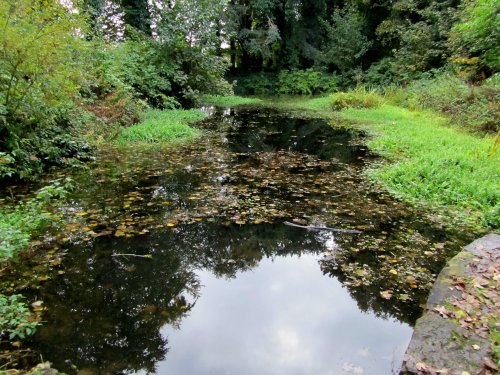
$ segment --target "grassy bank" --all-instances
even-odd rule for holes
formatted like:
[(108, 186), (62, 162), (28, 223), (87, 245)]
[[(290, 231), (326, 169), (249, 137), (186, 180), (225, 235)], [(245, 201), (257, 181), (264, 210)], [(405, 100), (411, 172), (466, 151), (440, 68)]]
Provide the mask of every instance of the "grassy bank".
[(234, 107), (239, 105), (252, 104), (258, 104), (262, 103), (262, 99), (255, 98), (243, 97), (234, 95), (228, 96), (205, 95), (200, 98), (202, 105), (216, 106), (223, 107)]
[(372, 177), (381, 182), (394, 193), (410, 201), (424, 201), (462, 211), (474, 223), (483, 226), (500, 227), (500, 189), (498, 183), (500, 175), (500, 156), (497, 150), (499, 137), (487, 136), (481, 137), (462, 132), (448, 126), (448, 120), (431, 112), (413, 111), (390, 105), (383, 105), (377, 108), (361, 109), (346, 109), (340, 113), (343, 118), (370, 126), (371, 130), (378, 133), (369, 143), (369, 147), (391, 159), (393, 163), (387, 163), (369, 172)]
[(193, 109), (194, 110), (150, 110), (145, 113), (144, 120), (138, 124), (122, 129), (115, 142), (119, 145), (125, 146), (132, 143), (137, 144), (179, 144), (191, 140), (200, 136), (201, 132), (197, 129), (190, 127), (189, 124), (203, 119), (204, 115), (201, 111)]

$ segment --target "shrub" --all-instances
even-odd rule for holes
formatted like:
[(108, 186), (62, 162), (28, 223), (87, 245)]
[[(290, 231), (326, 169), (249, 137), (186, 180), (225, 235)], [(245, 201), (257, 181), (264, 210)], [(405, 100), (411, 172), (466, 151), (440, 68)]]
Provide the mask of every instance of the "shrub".
[(430, 79), (423, 79), (416, 81), (405, 87), (384, 89), (385, 97), (392, 103), (404, 106), (411, 110), (428, 109), (445, 113), (451, 117), (453, 123), (471, 130), (491, 132), (497, 132), (500, 128), (500, 87), (493, 78), (481, 86), (475, 86), (468, 84), (463, 80), (449, 73)]
[(309, 95), (336, 91), (340, 79), (334, 74), (329, 74), (312, 69), (308, 69), (306, 70), (301, 70), (281, 71), (278, 76), (279, 83), (279, 93), (283, 94), (300, 95)]
[(234, 87), (235, 94), (242, 95), (272, 95), (277, 93), (279, 85), (278, 80), (278, 76), (274, 73), (270, 73), (260, 72), (241, 76), (230, 77), (228, 78), (234, 82), (235, 89)]
[(369, 91), (363, 87), (359, 87), (351, 91), (335, 93), (331, 95), (331, 105), (333, 110), (341, 110), (347, 108), (370, 108), (379, 107), (383, 103), (383, 99), (380, 95), (373, 91)]
[(20, 295), (13, 295), (8, 297), (0, 293), (0, 337), (5, 336), (11, 340), (17, 337), (23, 339), (27, 336), (35, 333), (37, 327), (40, 323), (34, 320), (30, 311), (26, 304), (22, 301), (23, 297)]

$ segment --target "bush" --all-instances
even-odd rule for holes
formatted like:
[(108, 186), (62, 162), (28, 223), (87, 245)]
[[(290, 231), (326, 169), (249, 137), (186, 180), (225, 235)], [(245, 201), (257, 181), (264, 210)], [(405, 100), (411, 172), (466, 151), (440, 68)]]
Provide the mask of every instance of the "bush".
[(373, 91), (367, 91), (365, 87), (360, 87), (348, 92), (343, 92), (335, 93), (331, 95), (331, 106), (333, 110), (341, 110), (347, 108), (374, 108), (378, 107), (383, 103), (383, 99), (380, 95)]
[(233, 81), (235, 86), (234, 90), (236, 95), (273, 95), (277, 93), (279, 87), (278, 76), (274, 73), (270, 73), (260, 72), (241, 76), (229, 77), (229, 80)]
[(384, 87), (389, 86), (396, 81), (396, 74), (393, 70), (393, 58), (384, 58), (374, 63), (366, 70), (364, 74), (363, 81), (368, 85), (373, 86)]
[(278, 76), (279, 93), (283, 94), (298, 95), (309, 95), (335, 91), (338, 87), (339, 79), (335, 74), (329, 74), (312, 69), (305, 70), (301, 70), (281, 71)]
[(413, 81), (410, 85), (396, 89), (394, 87), (384, 89), (386, 98), (394, 104), (402, 105), (412, 110), (427, 109), (441, 112), (450, 116), (454, 124), (464, 127), (470, 130), (490, 132), (497, 132), (500, 128), (500, 86), (493, 79), (488, 81), (482, 86), (473, 86), (451, 74), (443, 74), (435, 78)]
[(23, 339), (27, 336), (35, 333), (37, 327), (40, 323), (34, 320), (30, 311), (26, 304), (22, 301), (23, 297), (20, 295), (13, 295), (8, 297), (4, 295), (0, 294), (0, 337), (4, 336), (11, 340), (17, 337), (18, 338)]

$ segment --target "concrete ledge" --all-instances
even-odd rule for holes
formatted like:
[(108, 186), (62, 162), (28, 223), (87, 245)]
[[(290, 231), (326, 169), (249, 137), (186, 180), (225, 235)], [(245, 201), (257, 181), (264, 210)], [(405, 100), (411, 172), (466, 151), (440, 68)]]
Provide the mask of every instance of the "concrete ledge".
[(497, 254), (500, 250), (500, 235), (491, 234), (473, 242), (448, 262), (447, 266), (440, 273), (429, 296), (423, 316), (417, 321), (413, 335), (405, 356), (401, 374), (433, 374), (441, 370), (443, 374), (460, 375), (464, 372), (471, 374), (478, 374), (484, 371), (485, 358), (491, 357), (491, 344), (489, 340), (481, 337), (468, 330), (462, 328), (452, 320), (441, 316), (434, 308), (445, 305), (455, 297), (457, 298), (463, 293), (453, 287), (453, 281), (459, 279), (472, 279), (474, 275), (471, 265), (478, 257), (484, 257), (485, 251), (489, 254)]

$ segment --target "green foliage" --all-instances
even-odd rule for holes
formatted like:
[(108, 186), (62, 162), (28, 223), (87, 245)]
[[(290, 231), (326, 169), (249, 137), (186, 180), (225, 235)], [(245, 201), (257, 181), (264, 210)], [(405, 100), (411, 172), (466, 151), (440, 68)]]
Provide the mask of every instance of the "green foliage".
[(337, 75), (310, 68), (305, 70), (283, 70), (278, 74), (261, 72), (235, 77), (235, 92), (244, 95), (274, 95), (278, 94), (297, 95), (310, 95), (336, 91), (340, 80)]
[(169, 6), (158, 9), (160, 19), (156, 26), (158, 44), (155, 49), (158, 56), (158, 60), (173, 67), (172, 84), (172, 95), (187, 104), (195, 103), (199, 94), (220, 94), (225, 95), (232, 94), (230, 88), (224, 81), (223, 77), (226, 67), (225, 63), (219, 53), (221, 40), (217, 36), (222, 14), (226, 1), (204, 0), (195, 2), (187, 1), (175, 2)]
[(370, 91), (363, 87), (359, 87), (355, 89), (348, 92), (341, 92), (335, 93), (330, 96), (331, 104), (331, 108), (336, 111), (341, 110), (347, 108), (375, 108), (380, 106), (383, 102), (383, 98), (378, 94), (374, 91)]
[(84, 19), (79, 14), (70, 12), (58, 2), (35, 2), (24, 0), (18, 1), (8, 0), (0, 3), (0, 21), (2, 28), (0, 35), (0, 150), (14, 160), (10, 160), (8, 170), (1, 173), (0, 177), (13, 176), (27, 177), (41, 171), (44, 165), (70, 163), (69, 159), (78, 158), (77, 144), (85, 149), (85, 143), (71, 138), (71, 120), (78, 118), (78, 111), (73, 102), (77, 98), (79, 85), (85, 81), (87, 72), (82, 64), (88, 52), (85, 42), (78, 36), (85, 28)]
[[(453, 124), (461, 126), (469, 130), (477, 130), (489, 132), (498, 132), (500, 122), (500, 86), (492, 81), (484, 86), (472, 86), (457, 77), (450, 74), (445, 74), (433, 79), (424, 79), (415, 81), (406, 87), (395, 90), (388, 90), (391, 94), (385, 96), (391, 101), (405, 106), (411, 109), (430, 109), (442, 112), (450, 116)], [(392, 100), (395, 95), (398, 100)]]
[(173, 96), (172, 87), (172, 82), (179, 66), (173, 62), (162, 58), (158, 51), (162, 48), (155, 40), (143, 38), (138, 35), (136, 40), (128, 40), (111, 49), (109, 53), (111, 66), (110, 71), (118, 80), (131, 88), (136, 97), (140, 98), (153, 107), (171, 109), (181, 106)]
[(73, 188), (71, 180), (67, 178), (62, 180), (54, 180), (48, 185), (38, 190), (35, 197), (25, 202), (21, 202), (13, 206), (2, 206), (0, 213), (0, 262), (17, 259), (20, 252), (28, 248), (33, 235), (43, 230), (51, 221), (51, 214), (46, 211), (52, 200), (65, 197), (66, 193)]
[(126, 145), (130, 143), (157, 144), (157, 143), (170, 144), (184, 142), (200, 136), (201, 132), (197, 129), (191, 127), (187, 124), (201, 120), (204, 116), (202, 112), (198, 110), (150, 110), (145, 115), (144, 121), (131, 127), (123, 129), (117, 139), (118, 145)]
[(320, 57), (320, 62), (328, 65), (332, 65), (342, 73), (347, 73), (360, 65), (361, 60), (372, 44), (368, 39), (364, 32), (365, 26), (365, 21), (357, 9), (353, 5), (342, 9), (335, 9), (332, 18), (331, 23), (324, 22), (324, 26), (327, 34), (326, 43), (322, 50)]
[(3, 152), (0, 152), (0, 179), (4, 178), (5, 177), (10, 177), (15, 173), (15, 169), (13, 167), (15, 160), (11, 155)]
[(200, 98), (202, 105), (209, 105), (223, 107), (234, 107), (240, 105), (261, 103), (262, 101), (261, 99), (236, 96), (221, 96), (209, 95), (205, 95)]
[(381, 134), (368, 143), (370, 147), (394, 159), (395, 163), (387, 164), (370, 172), (373, 177), (381, 181), (391, 190), (409, 200), (420, 200), (439, 204), (463, 211), (477, 224), (498, 227), (498, 213), (500, 202), (500, 192), (498, 181), (500, 154), (491, 152), (494, 139), (490, 137), (481, 138), (461, 132), (449, 127), (446, 120), (428, 112), (412, 111), (392, 106), (385, 105), (378, 108), (357, 110), (351, 109), (342, 112), (343, 117), (370, 125)]
[(273, 73), (257, 72), (259, 73), (252, 73), (242, 76), (233, 77), (235, 84), (235, 93), (239, 95), (272, 95), (277, 93), (278, 91), (279, 84), (277, 75)]
[(6, 337), (11, 340), (17, 337), (18, 338), (23, 339), (27, 336), (32, 335), (36, 330), (40, 323), (34, 320), (30, 311), (25, 302), (23, 302), (23, 296), (19, 295), (6, 296), (0, 293), (0, 337)]
[(451, 40), (451, 44), (457, 52), (457, 56), (464, 55), (467, 57), (479, 57), (482, 65), (494, 71), (500, 70), (500, 43), (498, 42), (500, 38), (500, 3), (496, 0), (465, 0), (459, 23), (454, 24)]
[(451, 53), (448, 42), (450, 30), (457, 17), (457, 7), (460, 1), (452, 0), (439, 0), (424, 2), (418, 2), (411, 0), (395, 0), (387, 8), (388, 14), (379, 24), (376, 29), (376, 38), (384, 46), (389, 47), (387, 57), (394, 56), (391, 68), (398, 80), (406, 82), (421, 77), (421, 73), (444, 66)]
[(393, 84), (397, 81), (396, 77), (396, 73), (393, 67), (394, 63), (394, 59), (389, 57), (385, 57), (380, 60), (372, 64), (364, 73), (363, 78), (363, 82), (369, 86), (384, 87), (389, 86)]
[(329, 74), (312, 69), (308, 69), (306, 70), (296, 70), (286, 71), (284, 70), (280, 72), (278, 77), (279, 83), (279, 93), (283, 94), (300, 95), (309, 95), (335, 91), (338, 85), (339, 79), (335, 74)]
[(32, 124), (36, 121), (47, 123), (47, 117), (53, 119), (57, 114), (50, 111), (48, 107), (55, 107), (68, 104), (77, 93), (79, 82), (83, 78), (85, 71), (79, 63), (79, 55), (86, 54), (84, 42), (76, 36), (86, 27), (82, 19), (78, 14), (70, 12), (58, 2), (34, 2), (27, 0), (7, 0), (0, 3), (0, 21), (3, 26), (0, 36), (0, 102), (4, 108), (0, 125), (0, 130), (7, 138), (5, 145), (9, 147), (21, 138), (24, 132), (23, 126), (27, 118)]

